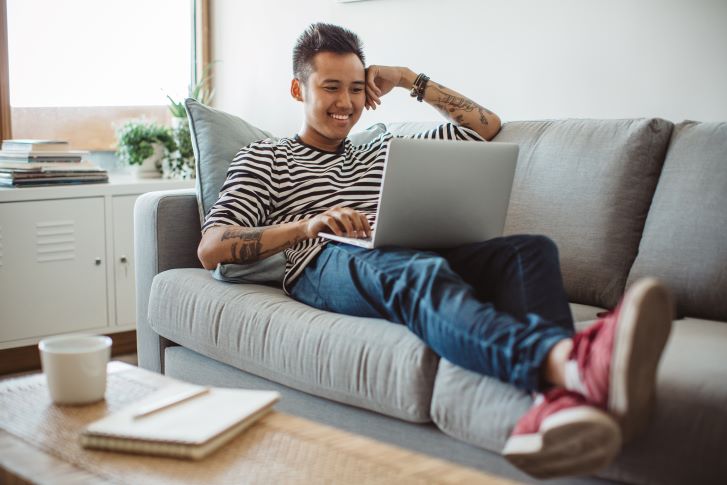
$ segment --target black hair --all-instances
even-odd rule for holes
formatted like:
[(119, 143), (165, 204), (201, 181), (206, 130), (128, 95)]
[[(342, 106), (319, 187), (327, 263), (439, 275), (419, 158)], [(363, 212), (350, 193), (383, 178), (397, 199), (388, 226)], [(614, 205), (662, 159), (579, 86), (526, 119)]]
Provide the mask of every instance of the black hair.
[(339, 54), (355, 53), (365, 67), (365, 60), (362, 43), (356, 34), (344, 28), (335, 25), (323, 23), (313, 23), (298, 38), (293, 51), (293, 69), (294, 77), (304, 84), (313, 70), (313, 57), (320, 52), (331, 52)]

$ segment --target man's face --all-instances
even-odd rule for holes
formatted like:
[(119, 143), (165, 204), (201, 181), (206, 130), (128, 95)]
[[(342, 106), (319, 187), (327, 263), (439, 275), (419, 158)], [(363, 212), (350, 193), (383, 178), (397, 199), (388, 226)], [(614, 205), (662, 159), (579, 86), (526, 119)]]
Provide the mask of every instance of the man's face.
[(305, 117), (304, 131), (310, 136), (317, 138), (328, 143), (339, 142), (345, 138), (359, 119), (365, 104), (365, 72), (363, 64), (354, 53), (342, 54), (323, 52), (313, 58), (313, 71), (301, 89), (301, 96), (304, 103)]

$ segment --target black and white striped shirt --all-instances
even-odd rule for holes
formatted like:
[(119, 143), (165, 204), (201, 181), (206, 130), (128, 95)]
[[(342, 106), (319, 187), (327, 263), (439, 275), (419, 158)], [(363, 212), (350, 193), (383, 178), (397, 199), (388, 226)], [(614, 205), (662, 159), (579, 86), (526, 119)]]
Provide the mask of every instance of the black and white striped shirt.
[[(372, 228), (376, 227), (375, 220), (384, 164), (390, 140), (395, 136), (387, 132), (364, 145), (354, 147), (349, 139), (345, 140), (338, 152), (326, 152), (305, 144), (296, 137), (255, 142), (241, 149), (231, 163), (218, 200), (207, 215), (202, 231), (212, 226), (235, 225), (254, 227), (274, 225), (307, 219), (336, 206), (350, 207), (366, 215)], [(287, 262), (283, 285), (286, 292), (294, 280), (315, 257), (328, 241), (322, 238), (315, 238), (298, 243), (285, 251)], [(449, 123), (411, 137), (415, 138), (428, 138), (483, 141), (482, 137), (472, 130)]]

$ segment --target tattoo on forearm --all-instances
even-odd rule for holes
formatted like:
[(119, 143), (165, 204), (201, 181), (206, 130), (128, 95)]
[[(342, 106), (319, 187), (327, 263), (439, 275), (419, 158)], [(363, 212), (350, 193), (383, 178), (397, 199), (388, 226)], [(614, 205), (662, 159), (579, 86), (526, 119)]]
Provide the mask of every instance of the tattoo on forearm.
[(436, 108), (440, 110), (444, 115), (451, 118), (462, 126), (471, 128), (470, 124), (465, 122), (463, 114), (454, 114), (458, 111), (468, 113), (476, 110), (479, 115), (479, 120), (482, 125), (489, 125), (487, 115), (494, 115), (491, 111), (464, 97), (452, 95), (444, 91), (444, 86), (435, 83), (434, 87), (437, 93), (437, 100), (434, 104)]
[(466, 112), (471, 112), (476, 108), (476, 104), (467, 98), (454, 96), (446, 93), (442, 93), (439, 98), (440, 102), (450, 106), (450, 111), (454, 112), (453, 111), (457, 109), (460, 109)]
[(261, 242), (262, 235), (268, 228), (234, 228), (226, 230), (222, 235), (221, 242), (231, 238), (236, 240), (232, 242), (231, 249), (231, 261), (243, 263), (258, 261), (297, 244), (306, 238), (300, 237), (284, 241), (274, 247), (263, 249)]
[(458, 115), (454, 118), (458, 125), (468, 128), (471, 128), (471, 125), (467, 122), (465, 121), (464, 116), (460, 114), (461, 115)]
[(233, 261), (240, 262), (246, 262), (255, 261), (260, 258), (261, 247), (260, 240), (264, 231), (261, 229), (235, 228), (226, 230), (222, 235), (221, 242), (230, 239), (236, 239), (231, 246), (231, 257)]

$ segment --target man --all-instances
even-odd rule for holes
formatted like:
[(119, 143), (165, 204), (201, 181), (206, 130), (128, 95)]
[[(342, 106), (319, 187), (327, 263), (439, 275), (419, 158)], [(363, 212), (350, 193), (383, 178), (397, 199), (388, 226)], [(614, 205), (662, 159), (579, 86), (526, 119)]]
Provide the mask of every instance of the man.
[(369, 236), (373, 228), (386, 150), (393, 135), (386, 133), (358, 148), (346, 138), (365, 108), (374, 110), (395, 86), (411, 90), (412, 96), (436, 108), (450, 122), (416, 137), (482, 141), (494, 138), (501, 126), (496, 114), (460, 94), (404, 67), (366, 66), (358, 36), (335, 25), (313, 24), (300, 36), (294, 50), (292, 97), (303, 104), (305, 121), (295, 137), (260, 141), (241, 149), (231, 165), (219, 199), (207, 216), (198, 253), (205, 268), (213, 269), (220, 263), (250, 263), (284, 250), (288, 261), (283, 286), (291, 297), (320, 309), (352, 315), (383, 318), (407, 326), (441, 356), (458, 365), (539, 394), (532, 408), (520, 419), (503, 452), (512, 463), (534, 476), (547, 477), (593, 472), (611, 461), (624, 443), (644, 428), (654, 393), (656, 369), (671, 326), (671, 297), (665, 288), (651, 279), (634, 284), (615, 311), (584, 332), (575, 333), (559, 267), (557, 247), (543, 236), (510, 236), (438, 252), (424, 252), (401, 248), (364, 249), (317, 238), (320, 231), (351, 236)]

